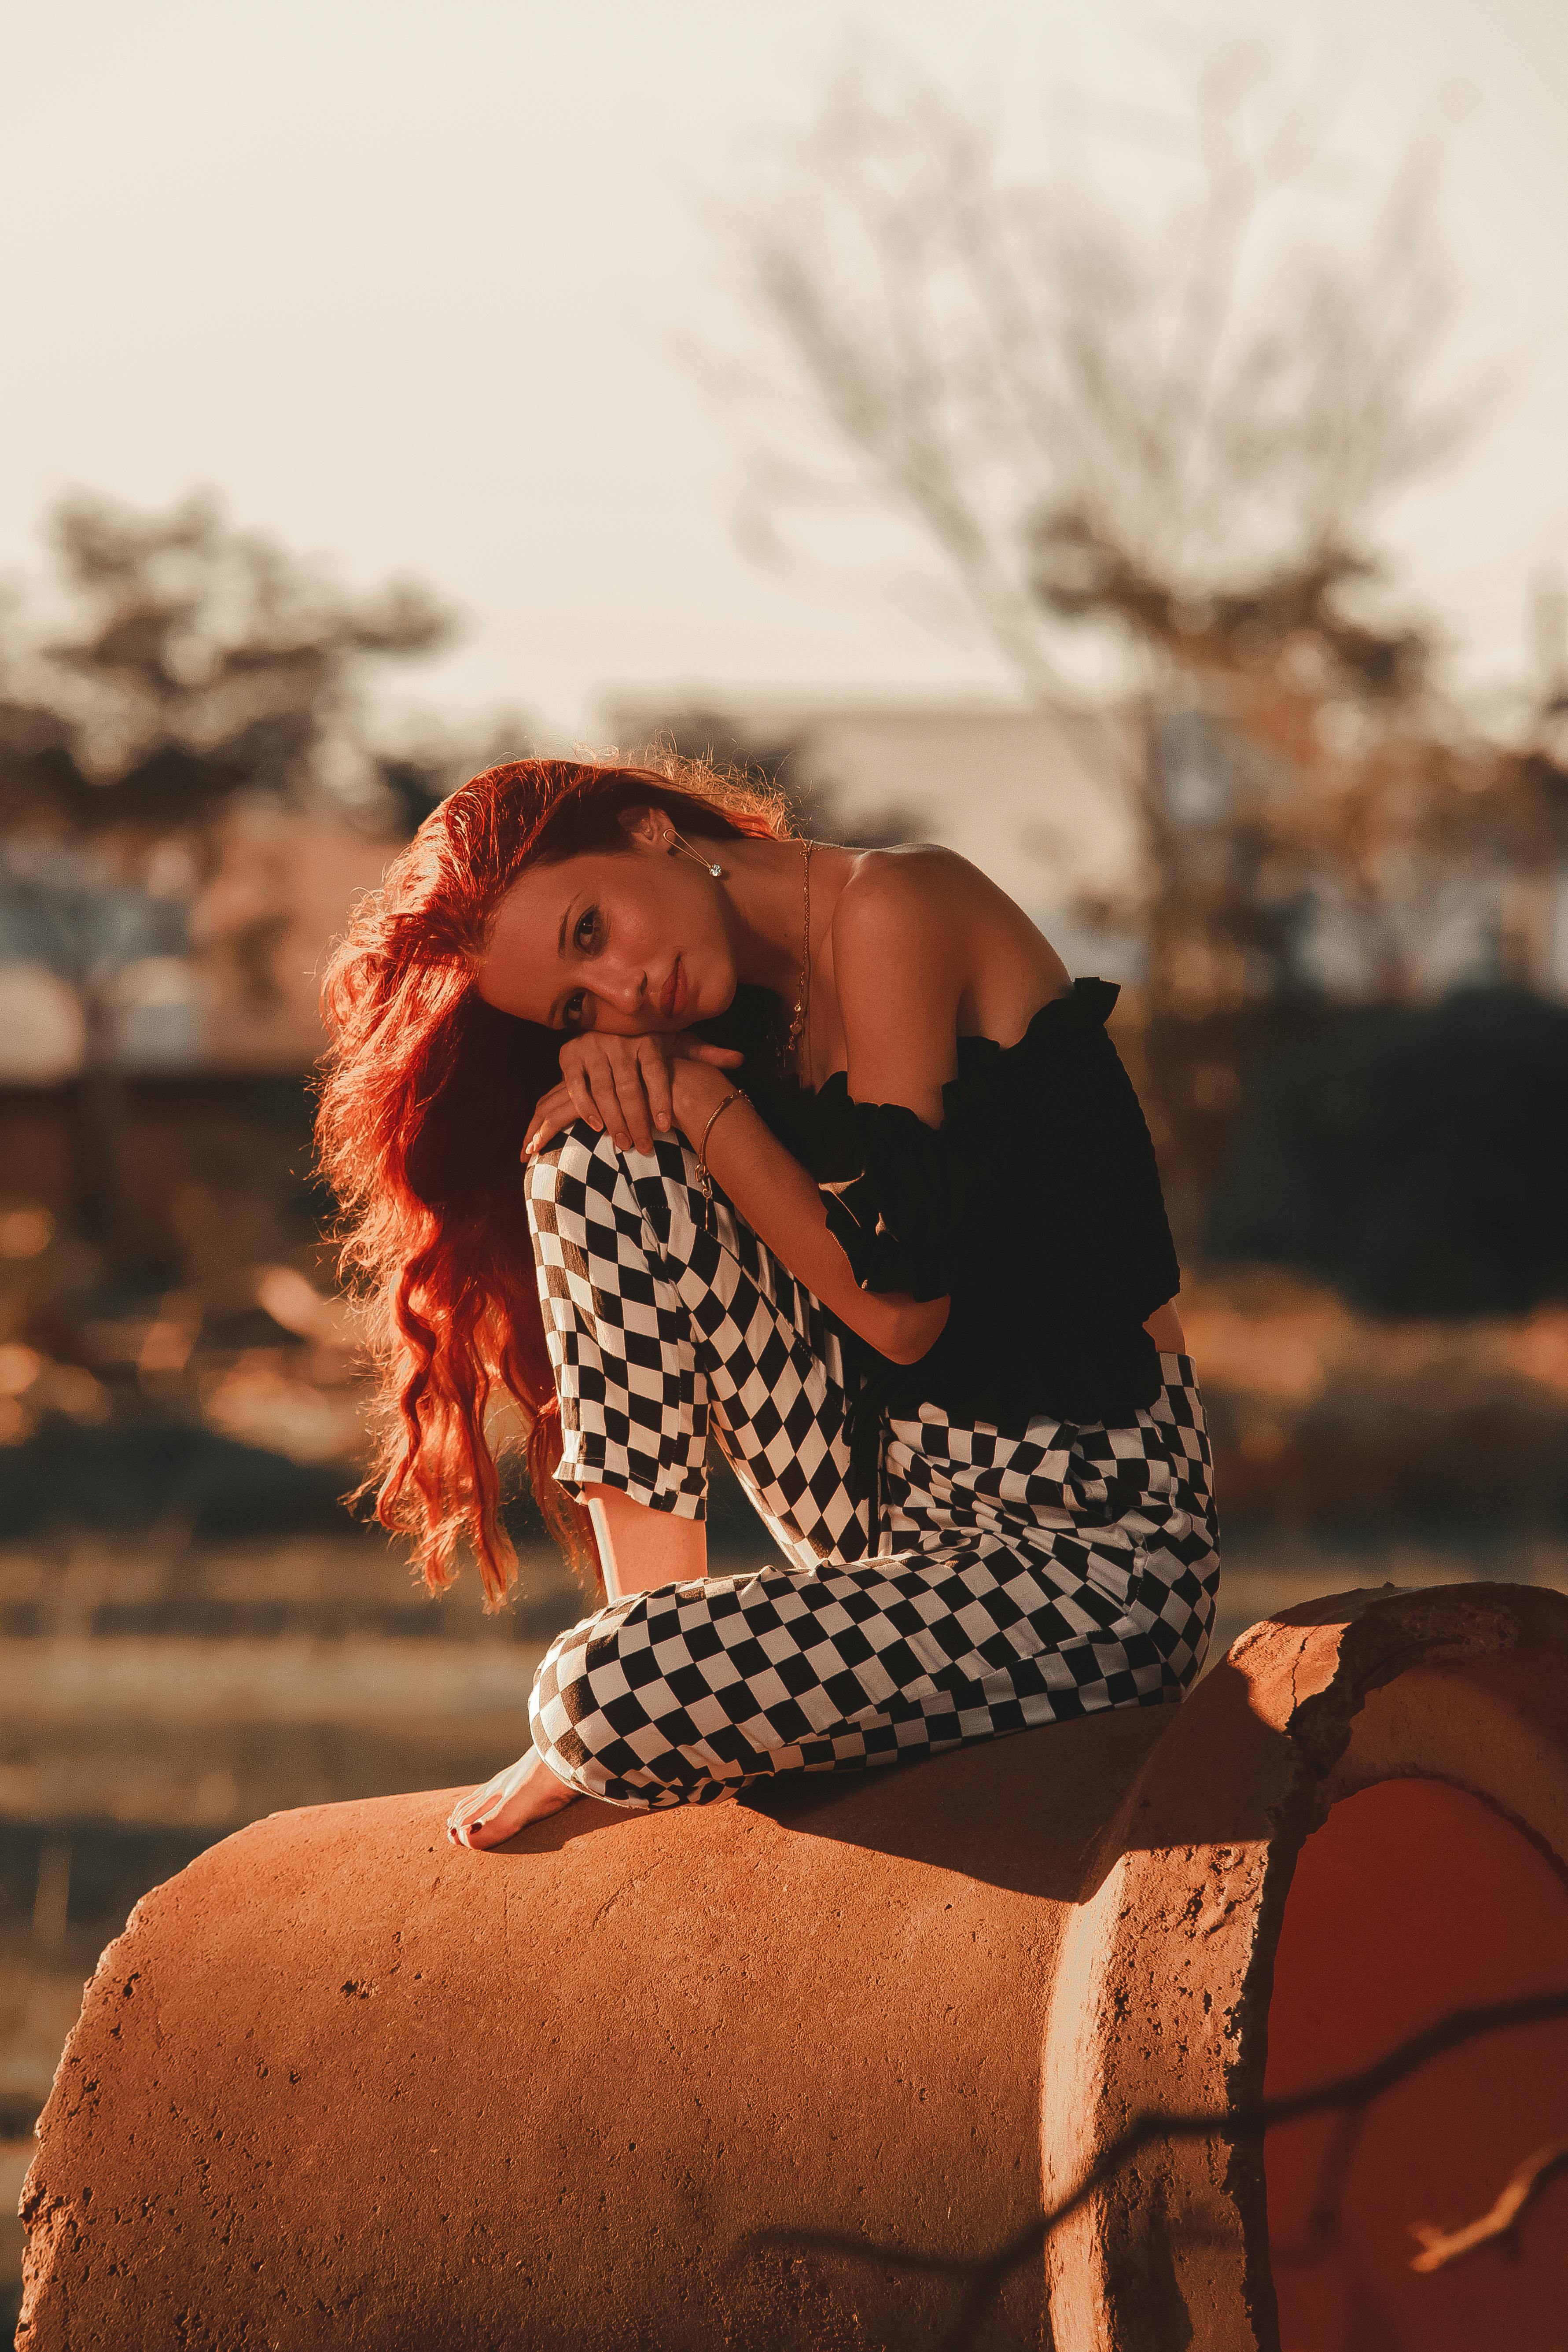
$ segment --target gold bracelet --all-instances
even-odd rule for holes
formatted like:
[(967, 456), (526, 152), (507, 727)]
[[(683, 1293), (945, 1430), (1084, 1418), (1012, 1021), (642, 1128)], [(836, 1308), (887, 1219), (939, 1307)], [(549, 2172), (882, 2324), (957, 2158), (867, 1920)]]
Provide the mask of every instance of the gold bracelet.
[(712, 1200), (712, 1181), (706, 1157), (708, 1143), (713, 1126), (725, 1110), (736, 1101), (744, 1098), (740, 1091), (736, 1090), (727, 1095), (714, 1109), (706, 1124), (697, 1153), (699, 1177), (706, 1202), (710, 1204)]

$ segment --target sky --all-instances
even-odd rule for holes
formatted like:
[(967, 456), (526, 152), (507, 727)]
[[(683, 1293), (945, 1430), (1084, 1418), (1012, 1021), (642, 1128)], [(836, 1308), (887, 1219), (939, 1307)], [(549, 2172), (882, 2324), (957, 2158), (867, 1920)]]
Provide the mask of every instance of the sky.
[[(1109, 0), (14, 0), (0, 17), (0, 235), (5, 249), (6, 464), (0, 477), (0, 573), (37, 571), (39, 516), (62, 489), (85, 485), (146, 506), (210, 485), (235, 516), (328, 560), (351, 582), (413, 572), (461, 609), (463, 643), (398, 691), (429, 711), (515, 710), (550, 740), (603, 740), (603, 704), (616, 693), (994, 697), (1008, 681), (976, 631), (919, 620), (887, 598), (829, 604), (753, 567), (735, 541), (735, 444), (677, 349), (681, 336), (731, 331), (730, 299), (700, 217), (702, 191), (721, 191), (771, 127), (805, 113), (825, 66), (854, 26), (882, 34), (961, 88), (1137, 89), (1154, 13)], [(1328, 57), (1346, 89), (1344, 139), (1370, 164), (1386, 163), (1422, 113), (1443, 109), (1453, 126), (1445, 212), (1466, 292), (1463, 342), (1499, 358), (1501, 394), (1482, 440), (1392, 518), (1393, 539), (1415, 593), (1440, 617), (1471, 680), (1505, 679), (1523, 663), (1531, 581), (1568, 571), (1568, 311), (1561, 229), (1568, 215), (1568, 8), (1552, 0), (1257, 0), (1255, 15)]]

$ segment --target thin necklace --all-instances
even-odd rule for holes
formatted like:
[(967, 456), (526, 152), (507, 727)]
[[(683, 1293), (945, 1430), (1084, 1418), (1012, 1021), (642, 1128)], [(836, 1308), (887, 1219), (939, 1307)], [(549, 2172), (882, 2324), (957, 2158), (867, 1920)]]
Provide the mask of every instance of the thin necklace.
[(809, 1055), (810, 956), (810, 863), (814, 844), (808, 840), (802, 844), (804, 857), (804, 899), (803, 942), (800, 985), (794, 1008), (786, 1043), (786, 1055), (799, 1076), (797, 1050), (804, 1032)]

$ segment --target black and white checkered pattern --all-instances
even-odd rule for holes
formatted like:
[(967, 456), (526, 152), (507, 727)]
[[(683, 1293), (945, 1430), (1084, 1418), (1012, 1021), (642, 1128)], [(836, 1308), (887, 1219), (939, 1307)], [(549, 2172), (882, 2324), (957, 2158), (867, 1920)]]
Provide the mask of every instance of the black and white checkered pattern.
[(635, 1809), (714, 1801), (778, 1771), (859, 1769), (1090, 1712), (1176, 1700), (1203, 1663), (1218, 1583), (1207, 1440), (1190, 1361), (1166, 1355), (1163, 1394), (1125, 1427), (1079, 1427), (1037, 1417), (1021, 1436), (952, 1423), (933, 1405), (888, 1423), (876, 1542), (848, 1494), (843, 1355), (834, 1320), (716, 1195), (705, 1203), (687, 1147), (661, 1139), (650, 1155), (624, 1154), (580, 1125), (528, 1164), (526, 1194), (565, 1440), (561, 1478), (582, 1493), (610, 1485), (660, 1510), (701, 1517), (710, 1432), (730, 1460), (788, 1563), (751, 1574), (656, 1589), (610, 1604), (556, 1639), (537, 1675), (531, 1710), (535, 1743), (556, 1773), (582, 1790)]

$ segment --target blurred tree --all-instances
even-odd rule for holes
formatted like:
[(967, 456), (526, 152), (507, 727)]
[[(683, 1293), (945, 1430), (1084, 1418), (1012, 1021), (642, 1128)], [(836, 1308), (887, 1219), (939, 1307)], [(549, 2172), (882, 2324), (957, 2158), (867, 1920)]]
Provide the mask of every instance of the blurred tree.
[[(783, 141), (721, 222), (766, 339), (764, 364), (724, 376), (745, 388), (753, 442), (744, 526), (757, 552), (789, 561), (803, 515), (816, 540), (853, 505), (915, 526), (902, 544), (932, 594), (956, 584), (1024, 685), (1041, 696), (1063, 692), (1061, 615), (1095, 616), (1143, 651), (1205, 627), (1229, 637), (1300, 614), (1330, 627), (1353, 667), (1383, 682), (1420, 647), (1376, 640), (1337, 604), (1365, 573), (1364, 542), (1382, 504), (1459, 444), (1475, 405), (1427, 393), (1430, 361), (1451, 305), (1432, 208), (1432, 158), (1423, 149), (1406, 161), (1372, 221), (1343, 205), (1343, 179), (1327, 151), (1324, 93), (1291, 84), (1279, 59), (1224, 36), (1181, 52), (1174, 106), (1155, 113), (1068, 92), (1046, 154), (1010, 152), (1001, 125), (889, 52), (858, 43), (829, 84), (814, 121)], [(1110, 194), (1096, 158), (1110, 151)]]
[(1034, 698), (1068, 693), (1068, 632), (1094, 635), (1100, 679), (1142, 699), (1144, 756), (1114, 783), (1133, 797), (1143, 846), (1133, 901), (1089, 910), (1140, 926), (1148, 940), (1149, 1092), (1170, 1173), (1202, 1191), (1222, 1159), (1259, 1008), (1314, 986), (1407, 1000), (1419, 992), (1434, 934), (1474, 904), (1478, 878), (1527, 860), (1556, 821), (1538, 771), (1475, 739), (1435, 687), (1430, 630), (1394, 609), (1375, 546), (1387, 503), (1461, 446), (1483, 396), (1440, 390), (1436, 367), (1453, 301), (1436, 216), (1436, 153), (1418, 141), (1373, 206), (1353, 200), (1330, 151), (1326, 99), (1255, 46), (1226, 37), (1179, 50), (1175, 103), (1157, 111), (1068, 93), (1045, 152), (1010, 145), (1002, 126), (887, 53), (859, 46), (804, 131), (788, 137), (721, 224), (763, 333), (764, 363), (723, 372), (750, 431), (745, 540), (763, 560), (800, 567), (803, 536), (818, 551), (859, 511), (896, 531), (896, 575), (931, 600), (959, 594)]
[(448, 640), (453, 618), (418, 584), (400, 581), (359, 597), (334, 586), (317, 566), (226, 521), (213, 499), (195, 495), (164, 513), (146, 514), (81, 494), (60, 503), (49, 524), (65, 626), (24, 635), (16, 606), (0, 644), (0, 828), (38, 827), (154, 841), (202, 824), (217, 804), (242, 789), (378, 815), (382, 780), (366, 745), (361, 688), (369, 664), (427, 653)]
[[(370, 665), (425, 654), (446, 641), (453, 622), (421, 587), (404, 582), (356, 597), (265, 537), (234, 529), (205, 495), (149, 515), (82, 494), (61, 502), (49, 526), (57, 573), (54, 625), (34, 624), (16, 599), (0, 615), (0, 954), (45, 965), (73, 990), (81, 1009), (85, 1059), (78, 1091), (78, 1206), (84, 1229), (115, 1253), (122, 1237), (119, 1138), (122, 1112), (118, 989), (130, 965), (189, 951), (189, 898), (216, 859), (221, 814), (243, 795), (323, 809), (393, 831), (422, 779), (418, 761), (378, 759), (369, 747), (362, 689)], [(237, 930), (210, 942), (263, 998), (272, 986), (271, 956), (290, 913), (263, 890), (251, 895)]]

